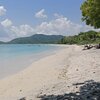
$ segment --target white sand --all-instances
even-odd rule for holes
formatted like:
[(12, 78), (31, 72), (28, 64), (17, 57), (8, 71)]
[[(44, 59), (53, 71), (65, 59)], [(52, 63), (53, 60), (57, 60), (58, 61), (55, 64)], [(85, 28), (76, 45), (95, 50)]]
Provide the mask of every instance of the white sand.
[[(74, 84), (72, 83), (83, 82), (89, 80), (100, 81), (100, 50), (90, 49), (92, 50), (87, 50), (83, 51), (81, 46), (71, 45), (73, 46), (67, 46), (62, 50), (56, 52), (56, 54), (47, 56), (40, 60), (35, 62), (30, 66), (26, 69), (12, 76), (6, 78), (0, 81), (0, 100), (17, 100), (23, 97), (26, 97), (26, 100), (39, 100), (39, 98), (35, 98), (38, 96), (36, 95), (45, 94), (62, 94), (66, 92), (70, 92), (78, 90), (70, 85)], [(69, 85), (70, 87), (70, 88), (68, 87)]]

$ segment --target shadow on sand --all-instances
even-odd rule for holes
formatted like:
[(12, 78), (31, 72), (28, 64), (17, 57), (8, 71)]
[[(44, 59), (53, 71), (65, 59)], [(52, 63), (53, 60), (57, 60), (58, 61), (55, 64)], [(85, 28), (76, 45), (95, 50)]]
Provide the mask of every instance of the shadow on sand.
[(42, 100), (100, 100), (100, 83), (98, 82), (92, 81), (94, 80), (88, 80), (90, 81), (86, 81), (82, 83), (77, 83), (72, 85), (80, 86), (80, 91), (78, 92), (66, 94), (66, 93), (62, 95), (42, 95), (37, 98), (40, 98)]

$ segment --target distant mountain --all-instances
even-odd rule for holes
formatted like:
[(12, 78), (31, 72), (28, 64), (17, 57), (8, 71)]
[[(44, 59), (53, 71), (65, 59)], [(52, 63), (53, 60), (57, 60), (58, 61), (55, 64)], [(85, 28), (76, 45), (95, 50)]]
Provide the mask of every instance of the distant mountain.
[(61, 42), (61, 39), (65, 36), (57, 35), (47, 35), (39, 34), (35, 34), (35, 35), (28, 37), (23, 37), (14, 39), (6, 43), (9, 44), (55, 44), (59, 42), (60, 40)]
[(4, 44), (5, 42), (0, 41), (0, 44)]

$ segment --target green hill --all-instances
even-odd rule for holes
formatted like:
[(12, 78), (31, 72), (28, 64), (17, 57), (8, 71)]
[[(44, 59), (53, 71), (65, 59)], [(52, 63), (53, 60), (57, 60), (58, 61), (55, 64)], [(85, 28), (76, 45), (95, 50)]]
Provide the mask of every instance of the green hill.
[(0, 44), (4, 44), (5, 42), (0, 41)]
[(91, 44), (100, 43), (100, 32), (90, 31), (86, 32), (80, 32), (78, 35), (70, 36), (54, 35), (50, 35), (36, 34), (32, 36), (28, 37), (25, 37), (17, 38), (5, 43), (5, 42), (0, 41), (0, 44), (58, 44), (56, 43), (65, 44), (81, 44), (79, 45), (84, 44)]
[(67, 36), (63, 38), (62, 38), (60, 43), (63, 44), (86, 44), (93, 43), (91, 44), (100, 43), (100, 32), (90, 31), (86, 32), (82, 32), (77, 35), (73, 36)]
[(8, 44), (54, 44), (59, 42), (57, 41), (61, 41), (61, 39), (65, 36), (57, 35), (47, 35), (39, 34), (35, 34), (35, 35), (28, 37), (23, 37), (14, 39), (8, 42)]

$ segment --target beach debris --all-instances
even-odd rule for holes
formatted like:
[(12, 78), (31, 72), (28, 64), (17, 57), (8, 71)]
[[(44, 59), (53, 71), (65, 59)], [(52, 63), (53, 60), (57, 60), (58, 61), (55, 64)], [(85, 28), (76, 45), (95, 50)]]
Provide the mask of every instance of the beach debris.
[(84, 46), (83, 50), (87, 50), (93, 48), (93, 47), (90, 43), (89, 45), (88, 44), (84, 45)]
[(19, 91), (22, 92), (22, 90)]
[(95, 47), (96, 49), (100, 49), (100, 42), (97, 46), (96, 44)]
[(18, 100), (26, 100), (26, 97), (23, 97)]
[(100, 49), (100, 43), (96, 45), (87, 44), (85, 45), (84, 46), (83, 50), (87, 50), (93, 48)]
[(75, 70), (78, 71), (78, 69)]

